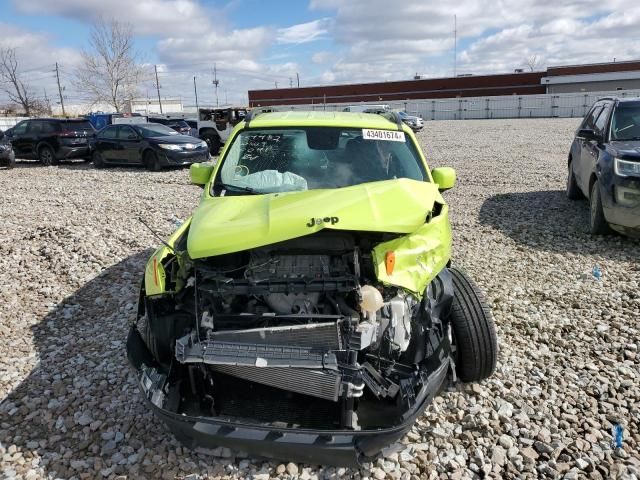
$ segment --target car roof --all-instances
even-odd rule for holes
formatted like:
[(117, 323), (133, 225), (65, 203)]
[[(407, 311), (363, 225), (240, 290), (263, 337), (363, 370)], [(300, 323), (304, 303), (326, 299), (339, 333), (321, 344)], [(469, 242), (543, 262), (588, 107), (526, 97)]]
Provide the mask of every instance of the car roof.
[(603, 97), (596, 100), (596, 102), (605, 101), (615, 101), (618, 103), (623, 103), (638, 102), (640, 101), (640, 97), (622, 97), (611, 96), (607, 97)]
[(288, 127), (292, 126), (307, 127), (313, 126), (328, 127), (345, 127), (379, 129), (397, 129), (398, 125), (381, 115), (366, 113), (342, 112), (310, 111), (285, 111), (277, 112), (263, 113), (253, 117), (250, 121), (250, 128), (271, 127)]
[(58, 122), (73, 122), (75, 121), (80, 122), (78, 121), (88, 122), (89, 120), (85, 118), (54, 118), (40, 117), (38, 118), (26, 118), (25, 120), (49, 121)]

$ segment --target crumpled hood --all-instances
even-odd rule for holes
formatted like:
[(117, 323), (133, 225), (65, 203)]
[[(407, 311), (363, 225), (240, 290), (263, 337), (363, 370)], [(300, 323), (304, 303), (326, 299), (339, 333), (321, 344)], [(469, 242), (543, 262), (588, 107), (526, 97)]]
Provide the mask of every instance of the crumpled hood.
[(632, 158), (636, 158), (640, 160), (640, 141), (613, 141), (609, 143), (616, 151), (616, 155)]
[(444, 202), (435, 184), (407, 179), (397, 179), (369, 183), (336, 189), (328, 189), (258, 195), (215, 197), (203, 199), (193, 215), (188, 235), (187, 249), (190, 257), (196, 259), (250, 249), (283, 241), (313, 233), (325, 228), (344, 230), (410, 233), (422, 226), (435, 201)]

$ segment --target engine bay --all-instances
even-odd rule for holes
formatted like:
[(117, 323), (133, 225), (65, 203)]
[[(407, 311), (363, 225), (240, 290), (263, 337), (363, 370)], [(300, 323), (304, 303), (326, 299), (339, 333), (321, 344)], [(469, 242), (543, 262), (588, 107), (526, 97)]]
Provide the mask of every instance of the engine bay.
[(268, 246), (193, 261), (184, 288), (171, 299), (145, 297), (145, 320), (154, 337), (173, 347), (157, 352), (166, 364), (166, 373), (147, 372), (151, 375), (164, 375), (160, 382), (163, 386), (155, 401), (175, 413), (245, 420), (272, 425), (324, 428), (371, 429), (391, 426), (402, 420), (403, 414), (412, 407), (431, 370), (450, 354), (450, 333), (447, 318), (453, 296), (453, 288), (446, 268), (431, 282), (421, 299), (399, 288), (382, 285), (377, 279), (371, 253), (373, 245), (393, 238), (392, 233), (325, 231)]

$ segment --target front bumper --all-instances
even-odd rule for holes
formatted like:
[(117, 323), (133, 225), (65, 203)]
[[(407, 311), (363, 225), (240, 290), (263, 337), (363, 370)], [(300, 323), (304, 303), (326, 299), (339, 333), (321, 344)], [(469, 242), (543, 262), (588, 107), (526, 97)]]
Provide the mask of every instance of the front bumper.
[(625, 189), (640, 194), (640, 178), (626, 177), (619, 177), (612, 174), (609, 185), (604, 185), (601, 192), (602, 196), (603, 209), (606, 220), (614, 229), (622, 233), (626, 233), (634, 235), (640, 235), (640, 203), (628, 205), (619, 204), (616, 200), (616, 189)]
[(195, 163), (200, 163), (209, 161), (209, 153), (207, 148), (190, 151), (177, 151), (161, 150), (159, 152), (165, 166), (174, 166), (189, 165)]
[(408, 432), (417, 418), (440, 391), (445, 387), (449, 377), (451, 362), (448, 356), (441, 356), (438, 365), (433, 369), (417, 395), (413, 407), (404, 414), (401, 423), (391, 428), (359, 431), (353, 430), (323, 430), (284, 428), (236, 422), (210, 417), (199, 417), (177, 414), (160, 407), (155, 399), (156, 387), (148, 371), (156, 365), (135, 324), (129, 332), (127, 343), (128, 358), (140, 381), (140, 388), (154, 414), (164, 422), (177, 439), (190, 448), (212, 448), (223, 446), (257, 456), (276, 458), (313, 464), (356, 466), (365, 459), (375, 455), (386, 446), (398, 440)]

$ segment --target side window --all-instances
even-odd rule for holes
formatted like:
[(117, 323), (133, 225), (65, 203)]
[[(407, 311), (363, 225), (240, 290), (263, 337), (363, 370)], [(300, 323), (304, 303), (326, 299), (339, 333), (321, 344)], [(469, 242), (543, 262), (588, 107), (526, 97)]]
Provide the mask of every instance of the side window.
[(609, 114), (611, 110), (611, 103), (606, 103), (600, 114), (596, 120), (594, 125), (594, 129), (597, 133), (601, 135), (603, 134), (608, 120)]
[(46, 122), (42, 122), (42, 133), (54, 133), (58, 131), (59, 124), (56, 122), (44, 121)]
[(125, 140), (129, 139), (129, 136), (134, 135), (136, 135), (135, 131), (129, 126), (120, 126), (118, 130), (118, 139), (122, 140), (124, 139)]
[(17, 124), (17, 125), (13, 127), (12, 131), (14, 135), (21, 135), (26, 133), (28, 125), (31, 122), (27, 121), (24, 121)]
[(28, 128), (28, 132), (31, 134), (41, 134), (43, 131), (43, 123), (45, 122), (39, 121), (31, 121)]
[(583, 128), (588, 129), (594, 129), (595, 127), (595, 123), (598, 116), (602, 110), (602, 105), (600, 104), (594, 107), (585, 120), (585, 122)]
[(101, 138), (108, 139), (115, 139), (117, 131), (116, 127), (109, 127), (102, 131), (100, 135)]

